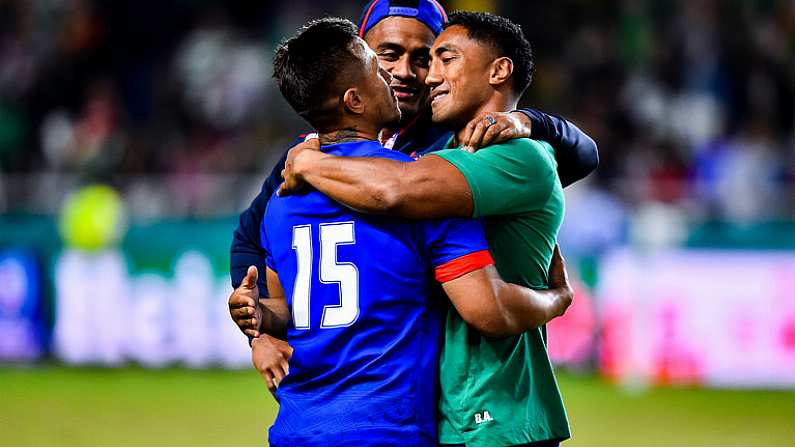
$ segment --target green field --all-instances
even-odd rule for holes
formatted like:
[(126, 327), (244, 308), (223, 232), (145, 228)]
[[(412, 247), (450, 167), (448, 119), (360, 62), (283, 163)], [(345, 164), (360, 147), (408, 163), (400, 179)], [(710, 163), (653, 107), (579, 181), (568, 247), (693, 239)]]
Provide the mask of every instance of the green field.
[[(120, 369), (116, 370), (92, 369), (38, 368), (34, 369), (0, 369), (0, 446), (192, 446), (264, 446), (266, 429), (274, 417), (276, 405), (255, 372)], [(563, 374), (559, 379), (570, 414), (574, 436), (565, 446), (709, 446), (724, 447), (795, 446), (795, 392), (763, 392), (675, 389), (660, 389), (640, 394), (628, 394), (597, 379)]]

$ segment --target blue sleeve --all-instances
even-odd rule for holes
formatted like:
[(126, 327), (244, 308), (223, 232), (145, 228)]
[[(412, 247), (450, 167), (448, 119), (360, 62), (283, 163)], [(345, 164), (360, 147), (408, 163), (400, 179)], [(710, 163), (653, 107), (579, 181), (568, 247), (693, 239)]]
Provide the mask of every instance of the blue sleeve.
[(386, 158), (398, 161), (405, 162), (412, 162), (417, 161), (408, 155), (398, 151), (384, 148), (385, 149), (370, 152), (360, 155), (363, 157), (367, 157)]
[(267, 253), (262, 247), (260, 227), (268, 202), (273, 193), (282, 182), (281, 175), (287, 155), (286, 150), (264, 183), (260, 193), (246, 210), (241, 213), (238, 226), (234, 232), (230, 252), (230, 275), (233, 288), (239, 287), (250, 265), (257, 266), (259, 273), (258, 281), (259, 291), (262, 296), (267, 296), (265, 268), (265, 261)]
[(480, 221), (475, 219), (461, 218), (431, 220), (421, 223), (424, 228), (424, 240), (427, 259), (429, 259), (432, 267), (437, 268), (453, 260), (472, 254), (488, 250), (484, 229)]
[(549, 114), (533, 109), (519, 109), (532, 121), (532, 139), (547, 141), (553, 147), (558, 167), (558, 172), (561, 184), (565, 187), (584, 178), (596, 169), (599, 162), (597, 146), (593, 139), (583, 132), (575, 125), (559, 116)]

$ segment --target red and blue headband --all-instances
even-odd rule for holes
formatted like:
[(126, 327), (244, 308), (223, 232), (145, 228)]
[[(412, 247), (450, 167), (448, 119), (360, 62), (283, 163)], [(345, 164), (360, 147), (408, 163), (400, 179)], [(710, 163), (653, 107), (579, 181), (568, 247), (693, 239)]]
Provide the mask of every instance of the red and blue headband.
[(388, 17), (397, 16), (413, 18), (423, 23), (437, 36), (442, 30), (443, 26), (447, 21), (447, 16), (442, 6), (435, 0), (372, 0), (364, 7), (360, 25), (359, 36), (362, 37), (373, 27), (382, 20)]

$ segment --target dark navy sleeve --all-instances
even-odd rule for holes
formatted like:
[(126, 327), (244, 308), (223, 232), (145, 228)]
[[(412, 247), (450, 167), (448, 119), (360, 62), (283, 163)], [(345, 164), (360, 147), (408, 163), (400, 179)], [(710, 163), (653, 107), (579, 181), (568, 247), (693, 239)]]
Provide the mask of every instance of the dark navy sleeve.
[(564, 187), (583, 179), (597, 168), (599, 161), (597, 146), (593, 139), (583, 132), (575, 125), (559, 116), (549, 114), (533, 109), (518, 109), (532, 121), (532, 139), (547, 141), (555, 149), (555, 157), (558, 164), (558, 172), (561, 182)]
[(255, 265), (258, 269), (258, 288), (261, 296), (267, 296), (265, 265), (267, 253), (263, 248), (260, 233), (260, 226), (269, 199), (282, 182), (281, 174), (287, 155), (286, 150), (264, 183), (260, 193), (252, 202), (248, 209), (241, 213), (238, 226), (234, 232), (230, 252), (230, 275), (233, 288), (239, 287), (250, 265)]
[[(266, 267), (278, 273), (278, 270), (275, 265), (275, 261), (273, 255), (273, 251), (267, 231), (269, 225), (275, 224), (270, 222), (268, 210), (272, 208), (266, 208), (265, 214), (261, 220), (260, 231), (261, 240), (265, 255), (265, 263)], [(271, 200), (273, 200), (273, 196), (271, 196)]]

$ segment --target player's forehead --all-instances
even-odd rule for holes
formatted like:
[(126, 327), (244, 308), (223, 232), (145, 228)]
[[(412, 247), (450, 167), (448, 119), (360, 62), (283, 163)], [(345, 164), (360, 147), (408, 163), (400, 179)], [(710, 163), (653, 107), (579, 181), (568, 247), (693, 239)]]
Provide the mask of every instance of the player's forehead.
[(466, 28), (459, 25), (454, 25), (445, 29), (436, 39), (431, 49), (432, 56), (437, 56), (446, 51), (461, 53), (474, 53), (479, 57), (488, 57), (488, 45), (471, 38)]
[(366, 33), (364, 37), (368, 44), (376, 51), (385, 47), (393, 47), (401, 49), (405, 51), (414, 51), (420, 49), (428, 50), (433, 43), (435, 36), (431, 30), (425, 24), (414, 18), (396, 16), (394, 17), (389, 17), (381, 21)]

